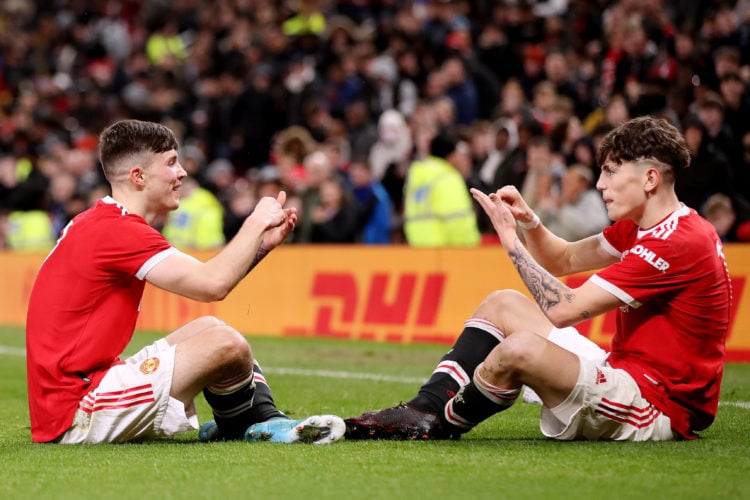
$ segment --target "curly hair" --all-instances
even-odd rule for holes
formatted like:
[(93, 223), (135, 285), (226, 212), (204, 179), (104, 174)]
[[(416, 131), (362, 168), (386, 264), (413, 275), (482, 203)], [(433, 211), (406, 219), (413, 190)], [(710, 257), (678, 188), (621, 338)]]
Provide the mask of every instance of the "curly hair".
[(620, 164), (624, 162), (635, 161), (646, 159), (655, 160), (664, 165), (671, 168), (673, 175), (677, 175), (682, 169), (689, 166), (691, 158), (689, 149), (682, 134), (670, 123), (666, 119), (643, 116), (629, 120), (611, 131), (601, 140), (596, 156), (597, 164), (601, 166), (608, 160)]

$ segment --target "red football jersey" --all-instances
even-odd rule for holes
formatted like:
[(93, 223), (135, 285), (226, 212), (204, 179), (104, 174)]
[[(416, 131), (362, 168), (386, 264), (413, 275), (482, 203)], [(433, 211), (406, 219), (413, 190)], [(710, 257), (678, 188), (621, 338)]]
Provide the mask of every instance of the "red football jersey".
[(616, 296), (626, 304), (617, 313), (617, 330), (612, 342), (612, 349), (609, 359), (611, 365), (625, 370), (635, 379), (645, 397), (671, 419), (673, 429), (686, 438), (695, 437), (694, 431), (705, 429), (713, 422), (718, 404), (726, 340), (728, 333), (731, 299), (730, 282), (720, 240), (712, 226), (692, 209), (684, 206), (650, 229), (640, 229), (633, 221), (620, 221), (605, 229), (600, 237), (601, 244), (621, 261), (593, 275), (591, 281)]
[(132, 338), (145, 285), (145, 275), (159, 262), (176, 251), (159, 232), (150, 226), (142, 217), (130, 214), (111, 197), (105, 197), (93, 207), (77, 216), (64, 230), (57, 244), (42, 264), (32, 290), (27, 315), (26, 345), (29, 400), (32, 440), (45, 443), (56, 438), (70, 427), (80, 399), (96, 386), (110, 367), (121, 362), (119, 356)]

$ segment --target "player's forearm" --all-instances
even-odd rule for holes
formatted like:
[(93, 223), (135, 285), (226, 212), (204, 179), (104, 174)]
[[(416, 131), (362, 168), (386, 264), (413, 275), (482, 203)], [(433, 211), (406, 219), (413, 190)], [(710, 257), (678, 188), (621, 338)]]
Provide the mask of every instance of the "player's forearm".
[(206, 274), (211, 277), (214, 284), (214, 288), (211, 294), (211, 301), (222, 300), (265, 256), (269, 251), (262, 247), (262, 238), (266, 228), (261, 223), (248, 219), (243, 225), (237, 235), (217, 254), (206, 262)]
[(549, 272), (532, 257), (517, 237), (515, 243), (506, 250), (513, 264), (522, 280), (542, 311), (555, 326), (568, 326), (567, 307), (575, 298), (574, 292), (567, 286)]
[(544, 225), (540, 224), (537, 228), (531, 229), (521, 230), (529, 253), (541, 266), (554, 276), (560, 276), (570, 272), (567, 254), (568, 242), (549, 231)]

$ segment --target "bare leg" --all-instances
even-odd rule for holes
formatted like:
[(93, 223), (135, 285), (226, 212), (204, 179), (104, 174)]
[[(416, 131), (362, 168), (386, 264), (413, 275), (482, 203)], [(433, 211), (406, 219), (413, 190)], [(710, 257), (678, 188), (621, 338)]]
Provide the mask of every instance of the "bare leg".
[(505, 340), (493, 349), (479, 368), (479, 373), (482, 378), (494, 386), (511, 389), (526, 385), (534, 389), (548, 407), (555, 406), (563, 401), (574, 387), (577, 379), (579, 368), (578, 356), (548, 341), (547, 337), (554, 327), (551, 323), (531, 299), (515, 291), (506, 290), (491, 293), (474, 314), (496, 324), (505, 335)]
[(518, 331), (508, 337), (503, 343), (496, 347), (479, 367), (478, 372), (483, 379), (495, 386), (508, 389), (520, 388), (523, 384), (535, 390), (547, 407), (557, 406), (565, 400), (575, 386), (579, 371), (579, 359), (577, 355), (559, 346), (536, 334), (523, 331)]
[(547, 406), (555, 406), (565, 399), (574, 386), (578, 375), (578, 357), (546, 339), (554, 327), (535, 303), (525, 296), (512, 290), (505, 290), (491, 293), (475, 312), (475, 316), (495, 325), (505, 336), (488, 354), (484, 361), (479, 363), (470, 380), (458, 393), (445, 404), (442, 415), (445, 426), (451, 433), (466, 432), (485, 419), (508, 408), (517, 400), (523, 385), (539, 389), (538, 393)]
[(189, 322), (166, 337), (170, 345), (176, 345), (176, 356), (171, 395), (187, 405), (207, 386), (226, 380), (230, 380), (251, 370), (253, 363), (253, 357), (249, 344), (241, 334), (217, 318), (206, 316)]

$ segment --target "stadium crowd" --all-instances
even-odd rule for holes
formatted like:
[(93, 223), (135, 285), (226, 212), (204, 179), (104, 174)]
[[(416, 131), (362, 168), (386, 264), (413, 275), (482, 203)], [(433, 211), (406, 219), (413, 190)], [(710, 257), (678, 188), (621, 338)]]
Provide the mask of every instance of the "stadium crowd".
[(292, 243), (407, 243), (418, 246), (473, 245), (496, 240), (491, 224), (468, 194), (467, 186), (487, 191), (514, 184), (548, 227), (567, 240), (594, 234), (610, 223), (594, 185), (600, 172), (593, 155), (603, 134), (632, 117), (648, 114), (667, 118), (684, 133), (692, 153), (692, 164), (677, 180), (677, 196), (712, 222), (724, 241), (750, 241), (750, 0), (681, 2), (664, 0), (294, 0), (85, 0), (37, 2), (5, 0), (0, 7), (0, 248), (21, 251), (50, 249), (69, 220), (108, 192), (97, 157), (97, 134), (116, 119), (133, 118), (163, 123), (179, 134), (181, 162), (190, 177), (184, 181), (181, 208), (159, 224), (168, 240), (182, 249), (215, 249), (232, 237), (260, 198), (285, 189), (301, 217)]

